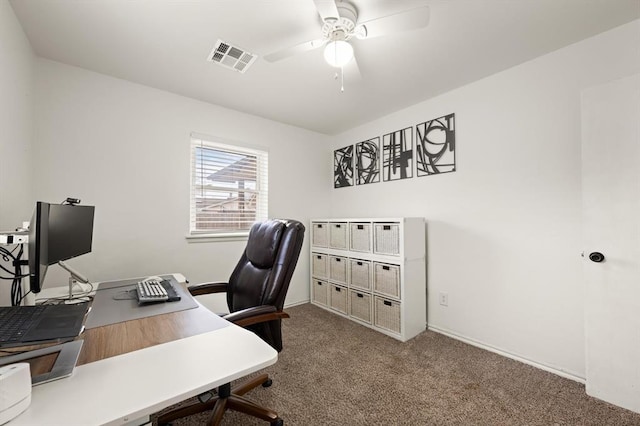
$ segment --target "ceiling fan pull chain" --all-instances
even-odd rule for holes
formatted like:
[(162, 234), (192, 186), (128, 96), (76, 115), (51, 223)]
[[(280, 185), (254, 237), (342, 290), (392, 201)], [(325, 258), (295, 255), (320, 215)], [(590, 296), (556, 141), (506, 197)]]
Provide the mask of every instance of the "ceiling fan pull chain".
[(344, 90), (344, 67), (341, 67), (341, 91), (343, 94)]

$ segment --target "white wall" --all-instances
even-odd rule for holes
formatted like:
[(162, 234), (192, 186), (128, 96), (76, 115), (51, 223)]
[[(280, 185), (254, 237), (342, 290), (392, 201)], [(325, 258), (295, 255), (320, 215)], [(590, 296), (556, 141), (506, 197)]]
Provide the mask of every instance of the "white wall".
[[(351, 130), (335, 138), (332, 150), (451, 113), (456, 113), (456, 153), (458, 170), (454, 173), (331, 190), (332, 216), (421, 216), (427, 219), (428, 271), (428, 322), (430, 327), (507, 353), (576, 378), (585, 377), (581, 248), (580, 89), (633, 73), (640, 69), (640, 20), (626, 25)], [(448, 292), (448, 308), (438, 305), (439, 292)]]
[[(0, 231), (8, 231), (20, 226), (23, 221), (30, 219), (32, 208), (31, 200), (32, 196), (30, 179), (31, 173), (31, 149), (33, 110), (33, 78), (34, 56), (28, 41), (9, 3), (5, 1), (0, 1)], [(0, 280), (0, 305), (9, 305), (10, 281)]]
[[(47, 60), (38, 58), (36, 78), (36, 125), (34, 163), (35, 198), (58, 203), (68, 196), (81, 198), (83, 203), (96, 206), (93, 252), (68, 262), (95, 281), (181, 271), (192, 283), (210, 280), (227, 280), (244, 247), (244, 241), (189, 243), (185, 240), (189, 224), (190, 133), (195, 132), (265, 146), (269, 151), (270, 169), (269, 217), (296, 218), (306, 224), (316, 210), (325, 208), (331, 176), (324, 163), (317, 160), (326, 154), (327, 136), (314, 133)], [(308, 256), (302, 254), (288, 294), (287, 304), (308, 300)], [(67, 276), (59, 267), (52, 267), (48, 274), (45, 287), (64, 284)]]

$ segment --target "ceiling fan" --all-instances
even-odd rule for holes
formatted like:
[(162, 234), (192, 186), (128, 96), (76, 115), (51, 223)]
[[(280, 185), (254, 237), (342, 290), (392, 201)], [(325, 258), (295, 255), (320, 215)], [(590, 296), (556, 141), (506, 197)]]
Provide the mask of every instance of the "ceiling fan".
[(324, 55), (326, 61), (332, 66), (339, 68), (349, 65), (357, 70), (357, 65), (351, 43), (353, 39), (364, 40), (399, 32), (427, 27), (429, 19), (429, 7), (423, 6), (362, 22), (358, 22), (358, 12), (355, 6), (346, 1), (338, 0), (313, 0), (322, 21), (322, 37), (295, 45), (263, 56), (269, 62), (275, 62), (289, 57), (325, 46)]

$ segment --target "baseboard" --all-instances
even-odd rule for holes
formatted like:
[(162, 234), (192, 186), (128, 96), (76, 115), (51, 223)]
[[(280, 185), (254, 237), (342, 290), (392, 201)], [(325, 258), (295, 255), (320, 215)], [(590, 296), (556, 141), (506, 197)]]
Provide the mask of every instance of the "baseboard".
[(284, 306), (285, 309), (288, 308), (296, 306), (305, 304), (310, 303), (310, 300), (306, 299), (308, 300), (297, 301), (297, 302), (286, 303)]
[(429, 325), (428, 329), (451, 338), (464, 342), (471, 345), (497, 354), (523, 363), (565, 378), (584, 384), (586, 383), (586, 379), (571, 373), (527, 359), (522, 357), (505, 351), (491, 346), (475, 340), (438, 327)]

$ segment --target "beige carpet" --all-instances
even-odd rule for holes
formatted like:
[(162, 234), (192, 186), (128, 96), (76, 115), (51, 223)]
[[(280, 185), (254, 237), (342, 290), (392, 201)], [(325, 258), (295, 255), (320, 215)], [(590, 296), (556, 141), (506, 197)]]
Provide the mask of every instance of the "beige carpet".
[[(427, 330), (405, 344), (309, 304), (287, 309), (292, 318), (284, 321), (284, 348), (276, 364), (266, 369), (275, 383), (269, 388), (258, 388), (246, 395), (253, 401), (276, 410), (286, 425), (512, 425), (640, 425), (640, 415), (587, 396), (583, 385)], [(234, 412), (227, 412), (223, 425), (261, 425), (268, 424)], [(174, 426), (203, 424), (208, 416), (202, 414), (175, 421)]]

